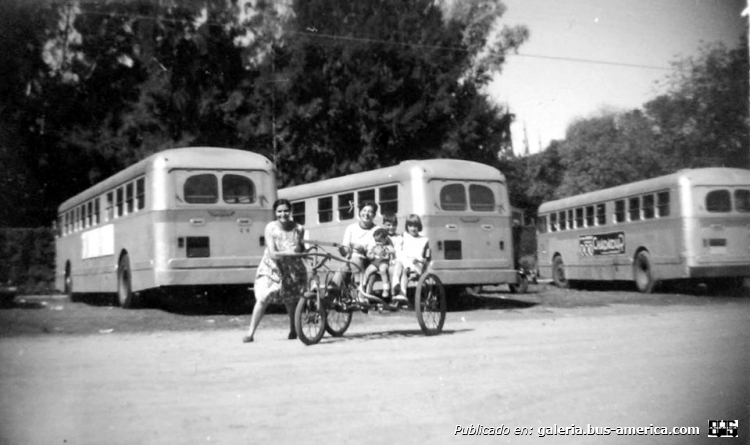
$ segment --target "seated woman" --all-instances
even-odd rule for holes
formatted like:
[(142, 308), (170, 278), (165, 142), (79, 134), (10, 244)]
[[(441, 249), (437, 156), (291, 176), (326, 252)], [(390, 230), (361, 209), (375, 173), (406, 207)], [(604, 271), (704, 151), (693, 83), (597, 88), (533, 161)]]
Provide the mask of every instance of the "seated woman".
[[(346, 228), (343, 239), (342, 245), (339, 250), (342, 256), (346, 256), (351, 254), (350, 260), (362, 270), (365, 270), (366, 262), (367, 246), (373, 242), (373, 234), (379, 227), (373, 222), (379, 206), (374, 202), (370, 201), (366, 201), (359, 210), (359, 222), (352, 224)], [(337, 271), (332, 280), (333, 287), (340, 287), (344, 279), (350, 279)]]

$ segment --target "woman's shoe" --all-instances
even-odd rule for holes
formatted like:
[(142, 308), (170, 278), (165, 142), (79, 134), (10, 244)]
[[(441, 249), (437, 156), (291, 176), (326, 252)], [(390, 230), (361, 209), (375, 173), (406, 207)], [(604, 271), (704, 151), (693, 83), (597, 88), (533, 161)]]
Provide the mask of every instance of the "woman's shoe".
[(288, 336), (289, 341), (290, 340), (294, 340), (298, 338), (298, 336), (296, 332), (290, 332)]
[(244, 336), (242, 340), (243, 343), (249, 343), (254, 341), (253, 337), (249, 336)]

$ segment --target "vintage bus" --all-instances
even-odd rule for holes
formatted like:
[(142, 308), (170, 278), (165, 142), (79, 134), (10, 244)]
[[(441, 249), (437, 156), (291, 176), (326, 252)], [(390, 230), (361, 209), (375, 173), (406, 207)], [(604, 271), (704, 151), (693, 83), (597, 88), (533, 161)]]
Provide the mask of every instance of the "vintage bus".
[[(405, 230), (404, 223), (408, 215), (416, 214), (421, 217), (424, 229), (422, 233), (428, 238), (431, 254), (430, 268), (445, 285), (466, 286), (509, 284), (515, 287), (526, 282), (514, 267), (511, 214), (505, 178), (501, 172), (487, 165), (463, 160), (435, 159), (403, 161), (398, 165), (278, 190), (280, 197), (292, 201), (294, 218), (307, 228), (310, 239), (341, 243), (346, 227), (356, 221), (359, 208), (367, 201), (378, 202), (380, 215), (397, 214), (399, 233)], [(376, 217), (376, 224), (383, 220)]]
[(248, 286), (252, 284), (264, 247), (264, 227), (273, 217), (271, 207), (277, 192), (274, 166), (267, 158), (251, 152), (227, 148), (196, 147), (165, 150), (152, 155), (65, 201), (59, 208), (57, 224), (59, 232), (56, 242), (56, 286), (67, 293), (116, 293), (120, 306), (136, 307), (142, 291), (158, 288), (223, 285)]
[(641, 292), (652, 292), (659, 282), (682, 279), (697, 279), (719, 285), (740, 284), (750, 273), (750, 170), (731, 168), (685, 169), (668, 175), (544, 203), (539, 207), (537, 233), (539, 275), (552, 279), (558, 286), (568, 287), (570, 280), (633, 280)]

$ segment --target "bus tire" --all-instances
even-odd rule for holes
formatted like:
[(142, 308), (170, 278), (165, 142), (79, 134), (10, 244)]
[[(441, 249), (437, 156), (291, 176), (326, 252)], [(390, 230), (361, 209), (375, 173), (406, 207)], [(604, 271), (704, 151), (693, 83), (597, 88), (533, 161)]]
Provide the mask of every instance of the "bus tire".
[(639, 291), (643, 293), (652, 293), (656, 288), (658, 281), (655, 277), (652, 266), (649, 253), (646, 251), (641, 251), (636, 256), (633, 265), (633, 270), (634, 280)]
[(129, 257), (127, 253), (126, 253), (121, 256), (118, 264), (117, 281), (118, 284), (117, 291), (118, 302), (121, 307), (127, 309), (135, 308), (137, 305), (136, 299), (132, 290), (132, 278)]
[(565, 266), (561, 256), (557, 256), (553, 259), (552, 268), (552, 278), (555, 285), (560, 288), (566, 289), (570, 287), (570, 283), (566, 276), (565, 271)]

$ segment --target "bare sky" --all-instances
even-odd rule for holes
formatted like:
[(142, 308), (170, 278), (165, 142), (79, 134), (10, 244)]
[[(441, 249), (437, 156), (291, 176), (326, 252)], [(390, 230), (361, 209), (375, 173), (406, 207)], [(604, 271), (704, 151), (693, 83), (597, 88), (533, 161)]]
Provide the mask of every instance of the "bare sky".
[(508, 25), (523, 24), (530, 28), (531, 38), (520, 48), (519, 55), (509, 57), (503, 72), (490, 87), (490, 93), (498, 102), (508, 105), (517, 118), (512, 128), (515, 153), (523, 153), (525, 132), (531, 154), (547, 147), (550, 140), (564, 138), (566, 126), (574, 119), (591, 115), (601, 108), (629, 109), (638, 108), (664, 90), (660, 86), (670, 73), (671, 63), (679, 56), (695, 56), (702, 44), (720, 41), (733, 48), (740, 44), (740, 39), (746, 31), (747, 17), (740, 17), (747, 0), (503, 0), (508, 9), (502, 20)]

